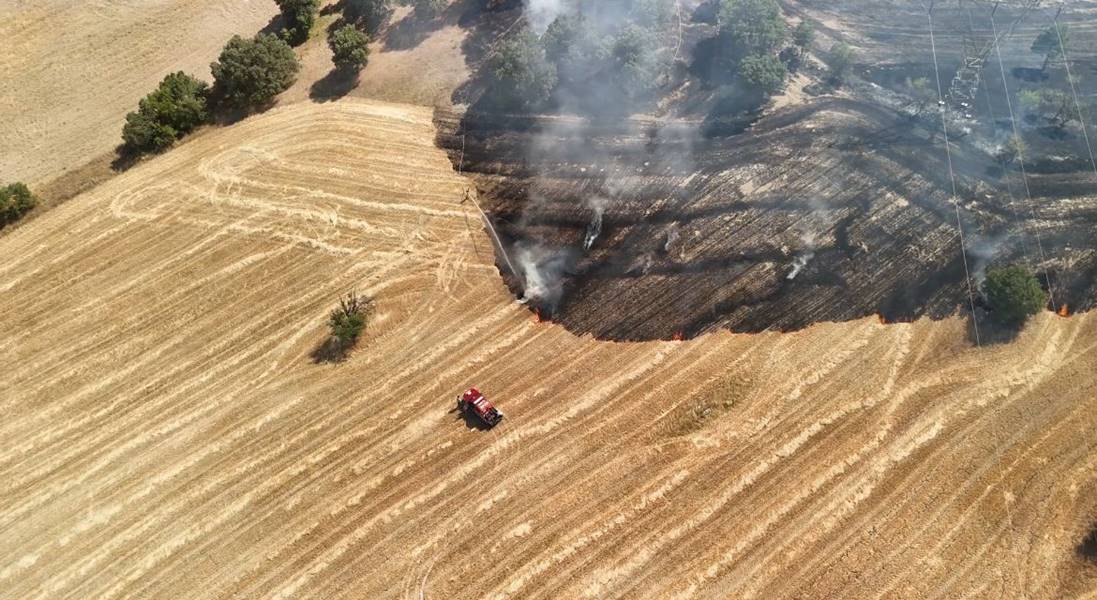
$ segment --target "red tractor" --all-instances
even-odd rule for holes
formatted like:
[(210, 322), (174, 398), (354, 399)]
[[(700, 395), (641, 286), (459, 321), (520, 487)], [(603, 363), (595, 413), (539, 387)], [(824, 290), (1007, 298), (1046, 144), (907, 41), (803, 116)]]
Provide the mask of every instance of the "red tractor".
[(502, 420), (503, 414), (495, 408), (493, 404), (476, 388), (471, 388), (457, 398), (458, 408), (465, 415), (473, 414), (489, 428), (493, 427)]

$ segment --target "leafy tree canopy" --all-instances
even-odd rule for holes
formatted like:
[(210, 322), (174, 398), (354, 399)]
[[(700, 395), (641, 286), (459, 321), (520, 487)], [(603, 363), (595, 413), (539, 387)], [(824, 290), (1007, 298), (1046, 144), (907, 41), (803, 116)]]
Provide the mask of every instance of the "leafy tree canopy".
[(207, 104), (209, 89), (208, 84), (182, 72), (177, 72), (168, 75), (162, 80), (157, 89), (141, 100), (137, 111), (127, 114), (122, 136), (126, 145), (132, 149), (141, 152), (154, 152), (161, 151), (172, 145), (178, 138), (192, 131), (209, 118)]
[(286, 41), (296, 45), (306, 40), (315, 22), (320, 5), (320, 0), (274, 0), (280, 9), (285, 26), (283, 37)]
[(537, 37), (530, 30), (523, 30), (507, 38), (488, 60), (487, 67), (496, 85), (494, 91), (494, 99), (503, 106), (515, 108), (538, 106), (547, 100), (557, 83), (557, 72), (555, 66), (547, 61), (544, 50)]
[(332, 60), (337, 69), (344, 71), (359, 71), (366, 65), (369, 55), (369, 37), (356, 29), (353, 25), (347, 24), (335, 30), (330, 37), (328, 42), (333, 54)]
[(38, 200), (24, 183), (13, 183), (6, 186), (0, 187), (0, 228), (16, 221), (29, 211), (37, 204)]
[(1041, 287), (1036, 277), (1025, 268), (1015, 265), (989, 269), (984, 286), (984, 292), (993, 312), (994, 317), (1001, 323), (1009, 325), (1021, 325), (1029, 318), (1045, 308), (1048, 301), (1048, 295)]
[(803, 52), (806, 52), (810, 47), (814, 39), (815, 33), (815, 27), (814, 22), (804, 17), (794, 30), (792, 36), (793, 44)]
[(722, 29), (729, 34), (734, 43), (744, 49), (746, 54), (765, 54), (774, 52), (784, 43), (787, 31), (780, 7), (775, 0), (721, 0), (720, 24)]
[(768, 54), (764, 55), (751, 55), (741, 61), (739, 73), (742, 78), (750, 87), (766, 96), (771, 96), (783, 90), (788, 72), (784, 64), (775, 56)]
[(292, 49), (286, 42), (273, 35), (261, 34), (250, 40), (235, 36), (230, 40), (221, 53), (218, 61), (211, 65), (216, 88), (227, 105), (238, 108), (256, 108), (270, 103), (276, 95), (289, 88), (295, 80), (300, 65)]
[(359, 22), (371, 36), (376, 33), (389, 19), (393, 12), (391, 0), (345, 0), (345, 14), (349, 20)]
[(853, 62), (853, 49), (847, 44), (843, 42), (838, 42), (831, 49), (828, 57), (830, 68), (831, 76), (835, 81), (839, 82), (843, 81), (849, 69)]

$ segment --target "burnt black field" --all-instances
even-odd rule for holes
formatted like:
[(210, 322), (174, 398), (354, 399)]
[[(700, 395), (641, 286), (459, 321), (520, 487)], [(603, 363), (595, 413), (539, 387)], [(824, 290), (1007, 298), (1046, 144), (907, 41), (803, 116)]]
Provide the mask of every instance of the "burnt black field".
[[(722, 329), (740, 332), (799, 329), (821, 321), (843, 321), (878, 314), (889, 322), (969, 313), (973, 301), (977, 320), (988, 319), (977, 290), (986, 267), (1017, 262), (1029, 266), (1053, 295), (1048, 310), (1089, 310), (1097, 299), (1096, 181), (1079, 122), (1059, 131), (1017, 115), (1029, 153), (1023, 175), (1018, 164), (1002, 165), (993, 154), (1012, 130), (1005, 89), (1015, 96), (1041, 60), (1027, 51), (1027, 43), (1049, 16), (1000, 7), (995, 19), (1015, 27), (1015, 33), (1001, 41), (1002, 65), (987, 59), (977, 100), (965, 116), (950, 108), (948, 155), (936, 102), (915, 111), (905, 102), (912, 78), (935, 77), (924, 13), (908, 6), (899, 11), (885, 1), (871, 3), (854, 78), (840, 90), (819, 90), (800, 104), (752, 115), (741, 127), (717, 128), (695, 85), (675, 109), (646, 115), (503, 114), (488, 110), (438, 111), (439, 144), (448, 150), (455, 165), (475, 180), (482, 204), (511, 254), (530, 251), (559, 281), (555, 295), (530, 299), (530, 306), (574, 332), (614, 340), (672, 339)], [(946, 90), (964, 46), (989, 39), (989, 5), (972, 3), (967, 9), (938, 14), (938, 62)], [(1072, 33), (1078, 50), (1071, 62), (1082, 104), (1097, 91), (1097, 71), (1091, 63), (1089, 31), (1081, 25)], [(518, 298), (526, 296), (528, 273), (514, 273), (499, 259), (500, 273)], [(1067, 86), (1063, 68), (1056, 68), (1039, 85)], [(786, 10), (794, 15), (808, 3), (788, 3)]]

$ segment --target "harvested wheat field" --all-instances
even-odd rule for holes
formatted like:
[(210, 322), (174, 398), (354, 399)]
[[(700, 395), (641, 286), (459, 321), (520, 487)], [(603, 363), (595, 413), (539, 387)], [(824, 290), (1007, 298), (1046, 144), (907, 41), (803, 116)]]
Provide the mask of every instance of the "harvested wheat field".
[(268, 24), (278, 11), (274, 3), (266, 0), (240, 0), (215, 2), (208, 0), (146, 0), (122, 2), (106, 0), (40, 0), (35, 2), (0, 0), (0, 40), (0, 113), (6, 118), (0, 134), (0, 172), (5, 180), (21, 180), (31, 183), (44, 182), (113, 150), (121, 141), (120, 134), (126, 113), (168, 73), (183, 70), (208, 81), (210, 62), (216, 59), (221, 48), (233, 34), (252, 35)]
[[(468, 185), (433, 142), (436, 136), (428, 109), (347, 99), (336, 103), (291, 105), (199, 137), (52, 210), (0, 239), (0, 346), (3, 419), (0, 423), (0, 596), (7, 598), (780, 598), (1056, 598), (1093, 594), (1097, 580), (1084, 543), (1097, 519), (1094, 436), (1097, 419), (1097, 320), (1040, 315), (1013, 344), (972, 348), (961, 320), (885, 325), (874, 319), (815, 325), (793, 334), (709, 334), (688, 342), (603, 343), (536, 320), (507, 293), (475, 207), (460, 202)], [(375, 296), (379, 310), (362, 346), (342, 364), (317, 363), (310, 357), (326, 336), (325, 317), (339, 296), (352, 289)], [(508, 414), (504, 423), (488, 432), (468, 425), (454, 410), (454, 396), (476, 384)]]

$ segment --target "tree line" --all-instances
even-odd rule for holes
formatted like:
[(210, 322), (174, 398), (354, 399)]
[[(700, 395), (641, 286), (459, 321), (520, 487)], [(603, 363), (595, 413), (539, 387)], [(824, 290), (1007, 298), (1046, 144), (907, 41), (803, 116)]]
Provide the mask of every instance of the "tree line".
[[(216, 61), (211, 64), (212, 84), (184, 72), (169, 73), (153, 91), (139, 101), (137, 109), (127, 114), (122, 132), (123, 153), (134, 156), (162, 152), (199, 127), (212, 121), (215, 115), (254, 111), (269, 107), (276, 96), (293, 85), (301, 67), (292, 46), (308, 39), (317, 21), (320, 0), (275, 0), (281, 11), (282, 28), (279, 34), (261, 33), (249, 39), (236, 35), (227, 42)], [(345, 24), (330, 31), (328, 40), (334, 66), (341, 75), (355, 76), (368, 63), (370, 32), (383, 25), (391, 11), (389, 0), (345, 0)]]

